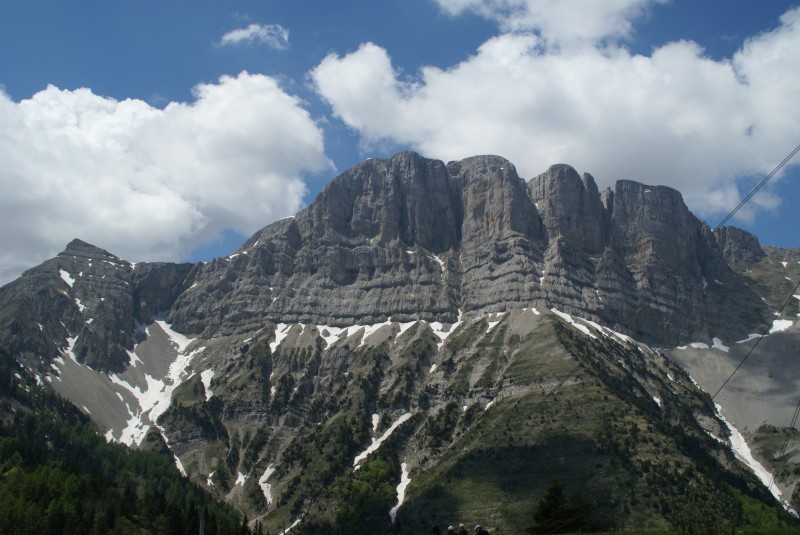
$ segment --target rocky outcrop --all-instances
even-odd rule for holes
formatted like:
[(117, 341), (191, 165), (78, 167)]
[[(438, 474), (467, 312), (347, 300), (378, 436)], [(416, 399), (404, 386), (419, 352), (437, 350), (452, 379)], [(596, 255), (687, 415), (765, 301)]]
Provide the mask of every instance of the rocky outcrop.
[(180, 264), (166, 263), (143, 263), (135, 268), (132, 275), (134, 316), (138, 322), (144, 322), (156, 315), (167, 311), (172, 305), (178, 296), (190, 286), (186, 283), (194, 265), (189, 263)]
[(608, 207), (604, 206), (592, 176), (585, 173), (582, 178), (571, 166), (561, 164), (551, 166), (546, 172), (532, 179), (528, 185), (531, 197), (535, 202), (547, 231), (547, 236), (550, 241), (561, 239), (590, 254), (601, 253), (608, 243), (609, 226)]
[(744, 230), (734, 227), (721, 227), (715, 231), (715, 237), (719, 247), (725, 260), (734, 270), (743, 271), (749, 267), (766, 258), (766, 254), (761, 247), (757, 237)]

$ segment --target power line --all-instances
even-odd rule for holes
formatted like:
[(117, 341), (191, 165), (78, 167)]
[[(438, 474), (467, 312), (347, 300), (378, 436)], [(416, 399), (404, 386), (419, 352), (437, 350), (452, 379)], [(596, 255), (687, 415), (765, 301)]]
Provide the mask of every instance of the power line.
[(800, 415), (800, 399), (799, 399), (791, 422), (786, 432), (786, 437), (783, 444), (780, 455), (778, 456), (778, 460), (773, 469), (770, 482), (768, 489), (774, 484), (775, 474), (784, 461), (784, 457), (790, 440), (791, 434), (795, 426)]
[[(748, 195), (713, 229), (716, 231), (726, 224), (758, 191), (794, 157), (796, 153), (800, 151), (800, 144), (794, 150), (781, 161)], [(739, 364), (711, 398), (713, 401), (747, 360), (763, 338), (772, 327), (768, 324), (762, 331), (754, 344)], [(793, 296), (800, 286), (799, 281), (777, 314), (779, 316), (791, 300)]]
[(749, 202), (754, 195), (776, 174), (777, 174), (784, 165), (789, 162), (800, 149), (800, 145), (798, 145), (791, 153), (750, 192), (714, 229), (714, 232), (726, 224), (745, 204)]
[[(761, 341), (768, 333), (771, 328), (771, 325), (767, 325), (762, 331), (756, 340), (755, 344), (750, 349), (742, 360), (710, 399), (714, 400), (718, 394), (722, 391), (747, 360)], [(799, 281), (777, 313), (778, 318), (794, 297), (794, 295), (800, 287), (800, 283)]]

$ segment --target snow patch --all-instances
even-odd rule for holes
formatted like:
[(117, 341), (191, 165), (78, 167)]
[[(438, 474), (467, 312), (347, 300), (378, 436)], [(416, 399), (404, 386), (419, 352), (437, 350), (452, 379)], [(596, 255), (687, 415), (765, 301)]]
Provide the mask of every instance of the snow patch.
[(274, 464), (270, 464), (265, 471), (259, 480), (259, 484), (265, 497), (267, 504), (270, 505), (272, 504), (273, 500), (271, 492), (271, 484), (267, 483), (267, 482), (270, 477), (276, 470)]
[(484, 411), (488, 410), (491, 406), (495, 403), (496, 399), (492, 399), (492, 400), (488, 402), (486, 406), (484, 407)]
[(560, 311), (554, 308), (551, 309), (552, 312), (566, 321), (571, 325), (593, 339), (598, 338), (593, 334), (591, 332), (587, 326), (577, 322), (573, 320), (572, 316), (566, 313)]
[(384, 441), (388, 439), (395, 430), (404, 422), (411, 418), (412, 414), (410, 412), (402, 415), (387, 429), (381, 437), (376, 440), (374, 438), (371, 445), (365, 450), (357, 456), (355, 458), (353, 464), (356, 470), (360, 467), (359, 463), (368, 457), (368, 455), (378, 450)]
[(662, 401), (659, 397), (655, 396), (653, 396), (653, 399), (659, 407), (659, 408), (663, 408)]
[(240, 472), (239, 471), (235, 485), (238, 486), (244, 486), (245, 483), (247, 479), (246, 475)]
[(401, 480), (397, 487), (398, 502), (389, 512), (392, 524), (395, 522), (397, 511), (404, 501), (405, 490), (410, 481), (407, 463), (403, 462), (401, 465)]
[(176, 466), (183, 477), (187, 477), (187, 473), (182, 463), (177, 455), (173, 455)]
[(66, 339), (68, 344), (67, 348), (65, 351), (70, 358), (75, 362), (78, 363), (78, 362), (73, 350), (76, 342), (78, 338), (78, 336), (74, 337), (69, 337)]
[(128, 421), (125, 429), (121, 432), (120, 441), (130, 446), (140, 444), (150, 427), (150, 423), (156, 422), (159, 416), (163, 414), (169, 406), (172, 393), (181, 383), (185, 377), (188, 367), (196, 356), (206, 349), (201, 347), (187, 354), (184, 354), (186, 348), (193, 340), (171, 330), (168, 324), (160, 320), (156, 321), (178, 349), (178, 354), (175, 359), (170, 365), (166, 377), (162, 380), (158, 380), (148, 374), (144, 374), (146, 385), (144, 389), (131, 385), (115, 374), (108, 374), (109, 379), (115, 384), (124, 388), (132, 394), (138, 401), (139, 409), (135, 415), (131, 410), (131, 417)]
[(325, 343), (325, 349), (329, 348), (330, 346), (341, 338), (341, 334), (345, 331), (345, 329), (336, 327), (324, 326), (319, 327), (320, 336), (324, 339)]
[(60, 276), (70, 288), (73, 287), (75, 280), (68, 272), (60, 268), (59, 272)]
[(774, 320), (772, 326), (769, 331), (769, 334), (774, 334), (772, 333), (784, 331), (791, 327), (793, 323), (791, 320)]
[(747, 339), (740, 340), (734, 343), (741, 344), (746, 343), (751, 341), (755, 339), (763, 337), (763, 335), (759, 334), (758, 334), (753, 333), (749, 334)]
[(171, 326), (163, 320), (157, 320), (155, 321), (167, 335), (176, 347), (179, 353), (182, 353), (194, 339), (190, 338), (171, 329)]
[(372, 414), (372, 431), (374, 434), (377, 430), (379, 424), (380, 418), (381, 417), (377, 414)]
[(435, 373), (433, 372), (437, 369), (437, 365), (435, 362), (431, 367), (429, 371), (429, 374)]
[(86, 306), (82, 304), (80, 299), (76, 298), (74, 300), (79, 309), (79, 310), (81, 313), (85, 310)]
[(710, 348), (708, 344), (701, 342), (690, 343), (690, 347), (697, 349), (708, 349)]
[(499, 324), (505, 314), (506, 313), (499, 313), (501, 314), (493, 315), (493, 319), (492, 321), (488, 321), (488, 326), (486, 332), (487, 334), (491, 332), (497, 324)]
[(281, 323), (276, 326), (275, 335), (275, 340), (270, 343), (270, 349), (273, 354), (277, 348), (286, 337), (287, 336), (291, 326), (289, 324), (285, 324)]
[(727, 353), (729, 351), (729, 347), (723, 344), (721, 339), (715, 337), (712, 339), (713, 345), (711, 346), (715, 349), (717, 349)]
[(439, 264), (443, 275), (444, 276), (446, 270), (444, 262), (436, 255), (431, 255), (434, 260)]
[(127, 353), (129, 357), (129, 367), (135, 367), (137, 363), (142, 363), (142, 362), (139, 358), (134, 351), (128, 350), (126, 350)]
[(382, 323), (377, 324), (363, 327), (364, 331), (359, 344), (359, 347), (363, 347), (366, 343), (367, 339), (373, 334), (381, 328), (385, 326), (391, 325), (391, 321), (387, 321)]
[(410, 321), (412, 322), (400, 323), (399, 326), (399, 331), (397, 335), (398, 337), (401, 335), (415, 324), (418, 323), (415, 321)]
[(210, 400), (213, 394), (210, 388), (211, 384), (211, 381), (214, 376), (214, 371), (210, 369), (202, 372), (201, 375), (201, 380), (204, 387), (206, 401)]
[(774, 483), (771, 473), (762, 466), (757, 460), (753, 458), (751, 451), (743, 436), (722, 414), (722, 408), (719, 404), (715, 404), (716, 410), (719, 417), (728, 428), (730, 435), (729, 439), (731, 448), (735, 456), (746, 465), (762, 482), (777, 500), (782, 503), (783, 507), (797, 518), (798, 514), (783, 500), (781, 492)]
[(213, 481), (212, 479), (215, 472), (216, 471), (212, 471), (212, 472), (208, 474), (207, 481), (207, 486), (214, 486)]
[(301, 521), (301, 518), (298, 518), (287, 528), (279, 533), (279, 535), (283, 535), (287, 534), (290, 530), (297, 526)]
[(447, 329), (446, 330), (441, 322), (431, 322), (429, 325), (435, 334), (440, 340), (436, 347), (440, 350), (442, 346), (448, 338), (463, 322), (463, 311), (459, 310), (459, 315), (458, 320)]

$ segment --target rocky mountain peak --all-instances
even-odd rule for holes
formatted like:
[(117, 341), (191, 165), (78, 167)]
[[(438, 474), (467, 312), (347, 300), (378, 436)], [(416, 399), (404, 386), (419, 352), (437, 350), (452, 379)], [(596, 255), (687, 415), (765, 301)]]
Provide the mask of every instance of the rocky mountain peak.
[(592, 176), (585, 173), (582, 178), (573, 167), (565, 164), (552, 165), (546, 172), (530, 180), (528, 186), (531, 196), (534, 200), (547, 230), (549, 240), (563, 239), (590, 253), (598, 253), (608, 244), (609, 222), (596, 185)]
[(74, 257), (82, 259), (90, 259), (95, 258), (102, 259), (112, 259), (118, 261), (120, 261), (117, 256), (101, 248), (76, 238), (68, 243), (64, 251), (59, 254), (59, 256), (66, 257)]
[(757, 237), (748, 232), (738, 228), (728, 226), (717, 229), (714, 234), (725, 259), (731, 267), (737, 270), (743, 270), (760, 261), (767, 256), (763, 249), (762, 249)]
[(327, 241), (344, 241), (351, 244), (370, 242), (386, 244), (396, 242), (408, 245), (417, 244), (431, 251), (441, 252), (450, 249), (458, 240), (453, 198), (446, 168), (442, 162), (425, 159), (413, 152), (402, 152), (389, 159), (370, 159), (347, 170), (332, 180), (323, 190), (312, 205), (297, 216), (298, 229), (305, 240), (311, 238)]

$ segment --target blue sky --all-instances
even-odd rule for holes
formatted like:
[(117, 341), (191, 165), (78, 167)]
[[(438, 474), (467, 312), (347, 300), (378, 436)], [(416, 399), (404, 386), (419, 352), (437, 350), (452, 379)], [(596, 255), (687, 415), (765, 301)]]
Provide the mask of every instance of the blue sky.
[[(77, 236), (131, 260), (192, 261), (230, 253), (252, 232), (309, 204), (331, 176), (362, 160), (409, 148), (445, 161), (488, 152), (510, 158), (523, 178), (531, 178), (554, 163), (566, 163), (593, 175), (602, 189), (621, 179), (669, 185), (682, 192), (691, 209), (712, 226), (800, 142), (800, 10), (794, 2), (742, 0), (560, 0), (484, 0), (282, 1), (70, 2), (43, 0), (0, 3), (0, 209), (6, 215), (0, 233), (0, 284), (56, 253)], [(754, 232), (764, 244), (799, 247), (800, 159), (796, 159), (732, 223)]]

